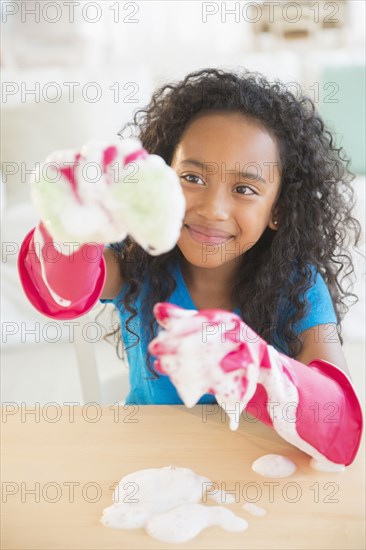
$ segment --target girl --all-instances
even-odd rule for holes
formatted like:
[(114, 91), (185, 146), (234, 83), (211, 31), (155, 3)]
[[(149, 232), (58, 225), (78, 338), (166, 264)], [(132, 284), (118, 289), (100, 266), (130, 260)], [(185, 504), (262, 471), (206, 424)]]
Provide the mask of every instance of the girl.
[[(304, 97), (297, 99), (282, 83), (271, 84), (261, 75), (243, 70), (235, 73), (214, 69), (204, 69), (190, 74), (181, 82), (166, 85), (155, 92), (149, 105), (135, 114), (133, 124), (128, 124), (121, 132), (122, 138), (130, 128), (136, 128), (144, 149), (163, 158), (177, 173), (187, 203), (179, 239), (172, 251), (152, 257), (130, 236), (106, 247), (99, 265), (87, 263), (76, 253), (74, 263), (52, 265), (47, 290), (42, 275), (31, 260), (32, 232), (27, 236), (20, 253), (19, 266), (24, 289), (34, 305), (45, 314), (60, 318), (76, 317), (88, 311), (99, 300), (114, 303), (120, 317), (122, 334), (129, 361), (131, 389), (125, 403), (150, 404), (182, 404), (179, 394), (169, 378), (156, 372), (147, 349), (148, 343), (158, 332), (153, 313), (154, 304), (165, 301), (189, 310), (218, 309), (236, 312), (267, 344), (304, 366), (316, 359), (338, 367), (337, 372), (349, 373), (342, 350), (341, 322), (348, 309), (343, 299), (354, 295), (342, 288), (343, 273), (353, 273), (352, 259), (346, 248), (360, 241), (360, 225), (352, 215), (353, 202), (352, 175), (345, 164), (311, 99)], [(362, 422), (358, 402), (347, 376), (330, 374), (323, 369), (322, 378), (337, 379), (337, 390), (344, 379), (342, 399), (347, 392), (353, 402), (354, 416), (348, 425), (353, 435), (351, 455), (334, 461), (349, 463), (357, 451)], [(79, 281), (66, 307), (52, 300), (52, 291), (61, 288), (61, 296), (65, 296), (65, 269), (69, 274), (69, 286), (78, 267)], [(198, 403), (216, 403), (215, 396), (207, 392)], [(42, 227), (44, 243), (53, 240)]]

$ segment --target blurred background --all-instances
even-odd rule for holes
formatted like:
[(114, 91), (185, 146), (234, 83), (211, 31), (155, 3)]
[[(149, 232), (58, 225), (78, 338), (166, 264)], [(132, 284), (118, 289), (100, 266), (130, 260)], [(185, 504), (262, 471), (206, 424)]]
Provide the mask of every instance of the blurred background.
[[(2, 1), (1, 6), (2, 39), (0, 59), (2, 75), (1, 90), (1, 203), (2, 225), (1, 306), (2, 401), (33, 404), (97, 401), (105, 404), (123, 401), (128, 389), (127, 366), (116, 357), (115, 346), (103, 341), (102, 330), (95, 321), (100, 305), (83, 318), (68, 322), (57, 322), (38, 314), (26, 300), (17, 277), (16, 260), (21, 241), (39, 219), (30, 199), (28, 175), (52, 150), (78, 148), (89, 139), (112, 139), (138, 108), (147, 104), (155, 88), (166, 82), (183, 78), (189, 71), (212, 66), (230, 69), (245, 67), (262, 73), (271, 80), (280, 79), (296, 92), (309, 95), (351, 160), (351, 169), (357, 176), (353, 183), (357, 199), (355, 214), (363, 226), (362, 246), (353, 252), (356, 271), (355, 291), (360, 301), (350, 309), (343, 324), (344, 349), (352, 376), (360, 397), (364, 399), (365, 339), (365, 2), (361, 0), (276, 2), (124, 1), (79, 2)], [(99, 321), (108, 328), (116, 327), (109, 306)]]

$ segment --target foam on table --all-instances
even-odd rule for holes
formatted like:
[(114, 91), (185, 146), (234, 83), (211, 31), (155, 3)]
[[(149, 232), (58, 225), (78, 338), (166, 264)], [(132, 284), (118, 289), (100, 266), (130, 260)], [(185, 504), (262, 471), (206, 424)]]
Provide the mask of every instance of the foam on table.
[(268, 454), (259, 458), (253, 462), (252, 467), (253, 471), (265, 477), (271, 477), (282, 478), (291, 476), (296, 470), (296, 465), (292, 461), (285, 457), (281, 455), (273, 454)]
[(104, 509), (101, 521), (104, 526), (122, 529), (132, 529), (144, 527), (147, 533), (155, 539), (166, 542), (184, 542), (190, 540), (204, 529), (210, 526), (219, 526), (225, 530), (235, 532), (245, 530), (248, 525), (247, 521), (221, 506), (203, 506), (200, 502), (208, 487), (212, 486), (212, 482), (206, 477), (197, 475), (191, 469), (185, 468), (169, 467), (141, 470), (127, 475), (119, 483), (114, 492), (114, 504)]

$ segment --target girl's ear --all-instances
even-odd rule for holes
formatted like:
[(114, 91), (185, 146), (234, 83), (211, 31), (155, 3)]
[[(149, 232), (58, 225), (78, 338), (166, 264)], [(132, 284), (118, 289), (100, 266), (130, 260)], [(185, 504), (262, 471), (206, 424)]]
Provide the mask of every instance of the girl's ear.
[(278, 231), (278, 223), (279, 225), (277, 213), (273, 213), (275, 214), (272, 214), (269, 223), (269, 228), (276, 231), (277, 229)]

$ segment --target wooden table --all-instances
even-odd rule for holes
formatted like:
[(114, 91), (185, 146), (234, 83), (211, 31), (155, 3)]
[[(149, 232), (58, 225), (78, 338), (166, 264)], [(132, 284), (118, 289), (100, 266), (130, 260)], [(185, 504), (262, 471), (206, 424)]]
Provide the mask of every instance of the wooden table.
[[(3, 406), (2, 431), (2, 549), (163, 549), (167, 548), (222, 549), (361, 549), (365, 547), (364, 530), (364, 444), (355, 461), (344, 473), (322, 473), (313, 471), (309, 466), (309, 457), (283, 440), (270, 428), (250, 417), (243, 418), (238, 432), (231, 432), (225, 413), (216, 406), (197, 406), (190, 410), (183, 406), (99, 407), (90, 404), (85, 406), (41, 407), (33, 415), (24, 404), (17, 410)], [(229, 533), (215, 527), (207, 529), (189, 543), (170, 545), (153, 540), (142, 530), (117, 530), (104, 527), (99, 521), (104, 507), (111, 505), (114, 485), (126, 474), (141, 469), (169, 465), (190, 468), (231, 490), (236, 490), (237, 502), (226, 506), (248, 520), (249, 528), (241, 533)], [(257, 458), (268, 453), (280, 453), (292, 459), (299, 467), (293, 476), (281, 480), (261, 477), (251, 470), (251, 464)], [(268, 510), (265, 517), (254, 517), (241, 508), (245, 498)]]

